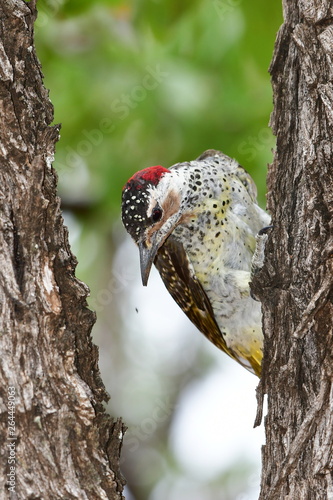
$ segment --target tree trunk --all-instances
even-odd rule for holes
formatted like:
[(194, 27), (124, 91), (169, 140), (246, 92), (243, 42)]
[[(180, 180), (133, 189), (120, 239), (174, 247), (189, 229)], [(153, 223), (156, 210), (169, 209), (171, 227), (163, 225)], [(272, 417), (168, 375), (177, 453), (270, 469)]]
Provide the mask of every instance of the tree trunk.
[(257, 424), (260, 420), (260, 409), (264, 394), (268, 394), (268, 413), (266, 419), (266, 444), (263, 450), (263, 468), (260, 500), (333, 499), (333, 493), (333, 393), (332, 389), (333, 369), (332, 241), (333, 191), (333, 44), (332, 0), (283, 0), (285, 23), (279, 31), (271, 67), (274, 96), (274, 110), (271, 123), (277, 142), (275, 156), (268, 175), (268, 208), (273, 216), (273, 227), (268, 237), (265, 266), (254, 280), (254, 290), (263, 302), (265, 338), (263, 375), (258, 389), (259, 409)]
[(95, 318), (85, 302), (89, 289), (74, 276), (76, 262), (70, 250), (56, 194), (56, 175), (51, 165), (54, 149), (59, 133), (59, 126), (49, 126), (53, 119), (53, 109), (42, 81), (42, 75), (33, 44), (33, 23), (36, 15), (35, 0), (2, 0), (0, 4), (0, 71), (1, 75), (0, 180), (0, 303), (1, 307), (0, 324), (0, 411), (1, 467), (0, 484), (1, 498), (33, 499), (122, 499), (123, 482), (119, 470), (119, 456), (124, 428), (120, 421), (113, 421), (105, 412), (102, 405), (108, 398), (99, 375), (97, 349), (92, 343), (90, 334)]

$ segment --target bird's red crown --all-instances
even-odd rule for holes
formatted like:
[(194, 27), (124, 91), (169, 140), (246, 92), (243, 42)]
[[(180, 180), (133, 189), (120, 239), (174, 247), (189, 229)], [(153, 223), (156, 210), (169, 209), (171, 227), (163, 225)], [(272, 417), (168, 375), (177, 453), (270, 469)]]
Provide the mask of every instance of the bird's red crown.
[(159, 165), (156, 166), (148, 167), (144, 169), (137, 172), (129, 179), (124, 187), (124, 189), (129, 185), (136, 186), (134, 187), (138, 190), (142, 189), (145, 185), (150, 184), (156, 186), (159, 182), (161, 178), (166, 172), (170, 172), (169, 170)]

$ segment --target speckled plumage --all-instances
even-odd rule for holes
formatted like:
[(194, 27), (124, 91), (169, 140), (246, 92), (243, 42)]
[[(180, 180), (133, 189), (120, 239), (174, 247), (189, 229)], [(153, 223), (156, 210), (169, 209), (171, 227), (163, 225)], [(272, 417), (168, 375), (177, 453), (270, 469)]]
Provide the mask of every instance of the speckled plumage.
[(249, 286), (252, 259), (256, 243), (255, 237), (258, 231), (269, 224), (269, 216), (257, 205), (255, 185), (249, 174), (233, 160), (218, 151), (208, 150), (195, 161), (180, 163), (166, 169), (162, 167), (151, 167), (136, 173), (127, 183), (123, 190), (122, 216), (125, 227), (140, 248), (142, 283), (146, 284), (153, 259), (169, 292), (195, 325), (216, 345), (249, 370), (259, 375), (262, 355), (261, 304), (251, 298)]

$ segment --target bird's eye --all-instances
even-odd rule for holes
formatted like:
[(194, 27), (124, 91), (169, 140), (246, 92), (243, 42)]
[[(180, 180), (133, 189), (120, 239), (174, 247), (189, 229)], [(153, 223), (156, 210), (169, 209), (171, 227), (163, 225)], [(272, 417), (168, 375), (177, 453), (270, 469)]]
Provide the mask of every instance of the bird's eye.
[(153, 222), (157, 222), (161, 219), (162, 215), (162, 209), (158, 206), (156, 206), (152, 211), (152, 215), (151, 215)]

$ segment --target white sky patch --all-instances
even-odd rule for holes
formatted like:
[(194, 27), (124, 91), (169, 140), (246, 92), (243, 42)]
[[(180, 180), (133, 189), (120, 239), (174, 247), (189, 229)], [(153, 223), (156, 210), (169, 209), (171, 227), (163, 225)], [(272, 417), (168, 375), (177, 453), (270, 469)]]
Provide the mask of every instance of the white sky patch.
[(255, 390), (259, 379), (253, 375), (245, 372), (243, 367), (238, 367), (233, 360), (224, 359), (220, 367), (218, 366), (203, 379), (195, 381), (186, 389), (175, 415), (171, 433), (171, 445), (178, 459), (184, 468), (194, 476), (198, 475), (209, 481), (233, 464), (244, 460), (260, 466), (261, 452), (261, 447), (264, 442), (264, 426), (254, 429), (253, 425), (256, 413), (256, 399)]

